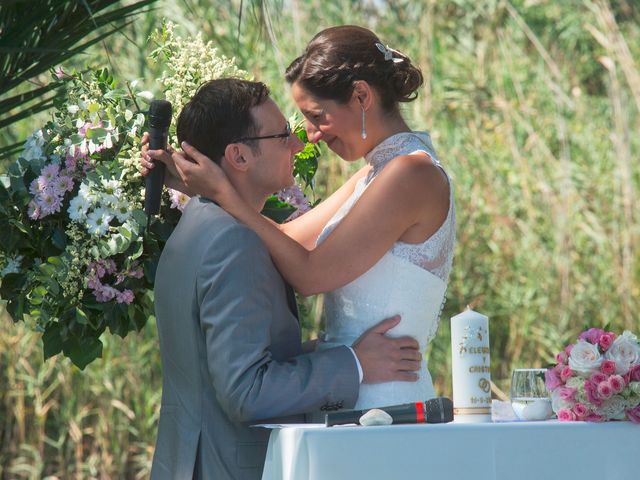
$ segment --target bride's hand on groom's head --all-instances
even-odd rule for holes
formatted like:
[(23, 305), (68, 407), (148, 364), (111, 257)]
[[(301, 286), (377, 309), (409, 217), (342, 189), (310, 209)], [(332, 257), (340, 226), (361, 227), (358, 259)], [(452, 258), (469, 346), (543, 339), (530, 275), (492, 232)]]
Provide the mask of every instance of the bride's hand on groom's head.
[(363, 383), (378, 383), (392, 381), (418, 381), (417, 371), (421, 369), (422, 356), (419, 350), (419, 343), (413, 338), (408, 336), (395, 338), (386, 336), (386, 333), (400, 323), (401, 319), (396, 315), (379, 323), (364, 333), (354, 342), (353, 347), (363, 370)]
[(172, 154), (172, 158), (179, 176), (186, 186), (192, 191), (196, 193), (222, 203), (227, 198), (226, 194), (234, 190), (225, 173), (222, 168), (208, 157), (186, 142), (182, 142), (181, 146), (183, 150), (181, 153), (177, 151)]

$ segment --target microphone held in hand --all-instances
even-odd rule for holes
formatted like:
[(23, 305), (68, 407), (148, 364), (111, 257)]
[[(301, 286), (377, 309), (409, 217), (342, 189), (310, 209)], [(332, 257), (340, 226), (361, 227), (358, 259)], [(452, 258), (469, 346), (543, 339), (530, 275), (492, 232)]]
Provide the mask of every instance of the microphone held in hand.
[[(409, 423), (447, 423), (453, 421), (453, 403), (449, 398), (443, 397), (438, 397), (422, 402), (412, 403), (394, 406), (383, 407), (379, 408), (391, 416), (394, 424)], [(369, 410), (353, 410), (349, 411), (327, 413), (325, 417), (325, 423), (327, 427), (344, 424), (360, 424), (359, 419)]]
[[(151, 102), (148, 115), (149, 121), (149, 149), (154, 150), (167, 150), (167, 145), (168, 130), (171, 122), (172, 111), (172, 107), (171, 103), (165, 100), (155, 100)], [(161, 197), (164, 180), (165, 168), (165, 164), (159, 161), (155, 161), (155, 166), (146, 177), (145, 204), (145, 213), (149, 216), (158, 214), (160, 209)]]

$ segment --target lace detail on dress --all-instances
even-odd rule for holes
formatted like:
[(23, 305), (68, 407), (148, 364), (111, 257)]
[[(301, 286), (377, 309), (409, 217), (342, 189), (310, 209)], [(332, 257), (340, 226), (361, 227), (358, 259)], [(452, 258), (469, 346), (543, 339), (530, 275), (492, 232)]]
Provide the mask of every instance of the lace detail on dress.
[(402, 132), (386, 139), (365, 156), (366, 161), (373, 167), (366, 177), (361, 179), (356, 186), (353, 194), (341, 207), (324, 228), (318, 240), (318, 244), (331, 232), (349, 211), (371, 182), (394, 157), (425, 151), (432, 158), (433, 162), (443, 170), (449, 181), (450, 188), (449, 209), (446, 219), (436, 232), (422, 243), (414, 244), (397, 241), (390, 251), (393, 255), (406, 260), (434, 274), (446, 283), (451, 270), (455, 243), (455, 235), (456, 221), (453, 188), (451, 180), (440, 163), (428, 132)]
[(366, 182), (368, 184), (386, 165), (389, 161), (398, 156), (414, 153), (418, 151), (423, 151), (430, 155), (435, 164), (441, 166), (439, 161), (428, 132), (402, 132), (388, 138), (375, 147), (365, 157), (366, 162), (372, 166), (372, 170), (368, 174)]

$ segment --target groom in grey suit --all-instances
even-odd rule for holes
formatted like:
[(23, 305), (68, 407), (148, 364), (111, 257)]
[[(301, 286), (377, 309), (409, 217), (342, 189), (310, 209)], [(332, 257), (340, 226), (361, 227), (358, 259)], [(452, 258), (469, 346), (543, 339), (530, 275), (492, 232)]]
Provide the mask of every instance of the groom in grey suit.
[[(406, 372), (394, 371), (387, 366), (413, 349), (411, 359), (415, 359), (417, 344), (413, 339), (389, 339), (383, 333), (397, 324), (397, 319), (389, 319), (365, 334), (351, 347), (345, 346), (317, 352), (303, 350), (294, 294), (282, 279), (257, 235), (209, 200), (193, 196), (164, 249), (156, 272), (155, 305), (163, 374), (163, 391), (158, 435), (151, 479), (260, 479), (270, 431), (249, 426), (260, 421), (303, 423), (304, 413), (354, 407), (362, 377), (366, 381), (385, 381), (406, 378)], [(304, 146), (291, 131), (264, 84), (234, 79), (206, 82), (182, 111), (177, 125), (179, 141), (186, 141), (220, 164), (241, 196), (259, 212), (269, 194), (292, 183), (292, 157)], [(158, 152), (149, 152), (156, 159), (163, 155)]]

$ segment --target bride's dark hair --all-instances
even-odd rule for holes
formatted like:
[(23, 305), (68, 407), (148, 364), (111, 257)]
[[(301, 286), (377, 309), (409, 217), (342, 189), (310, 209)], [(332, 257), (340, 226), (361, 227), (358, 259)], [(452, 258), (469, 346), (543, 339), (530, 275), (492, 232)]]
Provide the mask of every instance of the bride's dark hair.
[(290, 84), (296, 83), (318, 98), (334, 100), (340, 103), (346, 103), (350, 98), (354, 88), (354, 81), (365, 80), (379, 92), (383, 107), (387, 112), (397, 108), (399, 102), (409, 102), (417, 98), (417, 89), (423, 84), (423, 77), (419, 68), (413, 65), (408, 57), (397, 51), (389, 51), (385, 60), (385, 53), (376, 45), (385, 46), (374, 33), (363, 27), (348, 25), (328, 28), (317, 34), (308, 44), (303, 54), (294, 60), (286, 70), (285, 77)]

